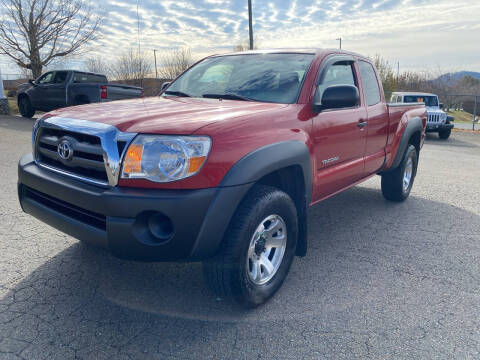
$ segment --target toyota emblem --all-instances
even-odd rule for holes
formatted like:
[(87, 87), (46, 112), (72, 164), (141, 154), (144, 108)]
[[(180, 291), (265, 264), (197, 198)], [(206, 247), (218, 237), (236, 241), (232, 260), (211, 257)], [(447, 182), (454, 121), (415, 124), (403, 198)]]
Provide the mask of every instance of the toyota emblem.
[(69, 160), (71, 159), (73, 155), (73, 151), (71, 143), (67, 140), (63, 140), (58, 144), (57, 148), (57, 152), (60, 158), (64, 160)]

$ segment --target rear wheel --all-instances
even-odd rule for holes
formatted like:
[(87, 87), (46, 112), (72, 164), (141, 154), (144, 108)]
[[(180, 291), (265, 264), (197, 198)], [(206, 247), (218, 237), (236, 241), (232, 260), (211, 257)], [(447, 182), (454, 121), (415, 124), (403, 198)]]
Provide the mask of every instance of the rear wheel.
[(416, 174), (418, 159), (417, 149), (413, 145), (409, 145), (406, 150), (399, 166), (395, 169), (389, 172), (382, 174), (381, 186), (383, 195), (387, 200), (399, 202), (406, 200), (408, 197), (412, 188)]
[(33, 117), (35, 113), (35, 109), (33, 108), (29, 99), (27, 96), (23, 96), (18, 99), (18, 107), (20, 112), (22, 116), (27, 118), (31, 118)]
[(288, 273), (294, 257), (297, 240), (297, 213), (294, 203), (287, 194), (275, 188), (261, 185), (256, 185), (241, 203), (234, 216), (223, 240), (222, 248), (217, 256), (203, 263), (205, 278), (209, 286), (218, 297), (232, 298), (246, 307), (254, 307), (262, 304), (272, 297), (282, 284)]
[(442, 139), (446, 139), (444, 140), (448, 139), (451, 134), (451, 129), (447, 129), (449, 130), (443, 130), (439, 132), (439, 137)]

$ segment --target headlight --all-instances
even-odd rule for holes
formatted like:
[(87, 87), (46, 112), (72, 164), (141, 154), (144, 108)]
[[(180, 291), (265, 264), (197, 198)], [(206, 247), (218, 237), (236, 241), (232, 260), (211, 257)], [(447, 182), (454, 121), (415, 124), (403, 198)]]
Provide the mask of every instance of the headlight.
[(447, 119), (447, 115), (446, 113), (442, 113), (440, 117), (442, 122), (445, 122)]
[(195, 174), (199, 171), (207, 159), (211, 146), (211, 138), (204, 136), (174, 136), (152, 135), (139, 135), (132, 142), (126, 151), (122, 169), (121, 177), (130, 179), (135, 178), (141, 178), (150, 180), (156, 182), (170, 182), (186, 178)]

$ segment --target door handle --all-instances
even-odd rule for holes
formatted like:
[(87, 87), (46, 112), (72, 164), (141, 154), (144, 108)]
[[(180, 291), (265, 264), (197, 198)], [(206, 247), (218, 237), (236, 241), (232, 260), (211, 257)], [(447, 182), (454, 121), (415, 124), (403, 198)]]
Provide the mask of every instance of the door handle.
[(358, 124), (357, 122), (357, 127), (359, 127), (361, 129), (365, 128), (368, 124), (368, 122), (362, 119), (363, 120), (359, 120)]

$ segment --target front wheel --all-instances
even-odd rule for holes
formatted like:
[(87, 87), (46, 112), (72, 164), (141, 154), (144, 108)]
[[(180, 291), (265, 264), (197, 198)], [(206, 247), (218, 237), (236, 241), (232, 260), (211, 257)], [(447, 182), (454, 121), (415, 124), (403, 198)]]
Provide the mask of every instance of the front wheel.
[(31, 103), (28, 97), (24, 96), (23, 96), (18, 99), (18, 107), (22, 117), (31, 118), (35, 115), (35, 110), (31, 104)]
[(451, 134), (451, 129), (447, 129), (449, 130), (443, 130), (439, 132), (439, 135), (440, 139), (444, 139), (444, 140), (448, 139)]
[(382, 174), (381, 185), (383, 195), (387, 200), (399, 202), (406, 200), (408, 197), (412, 188), (416, 174), (418, 161), (418, 156), (416, 148), (412, 145), (409, 145), (406, 150), (399, 166), (390, 172)]
[(217, 256), (203, 263), (204, 274), (208, 285), (218, 297), (232, 298), (246, 307), (255, 307), (264, 303), (275, 294), (285, 280), (294, 257), (297, 240), (298, 226), (296, 208), (291, 198), (285, 193), (275, 188), (261, 185), (255, 185), (239, 206), (225, 234), (221, 250)]

